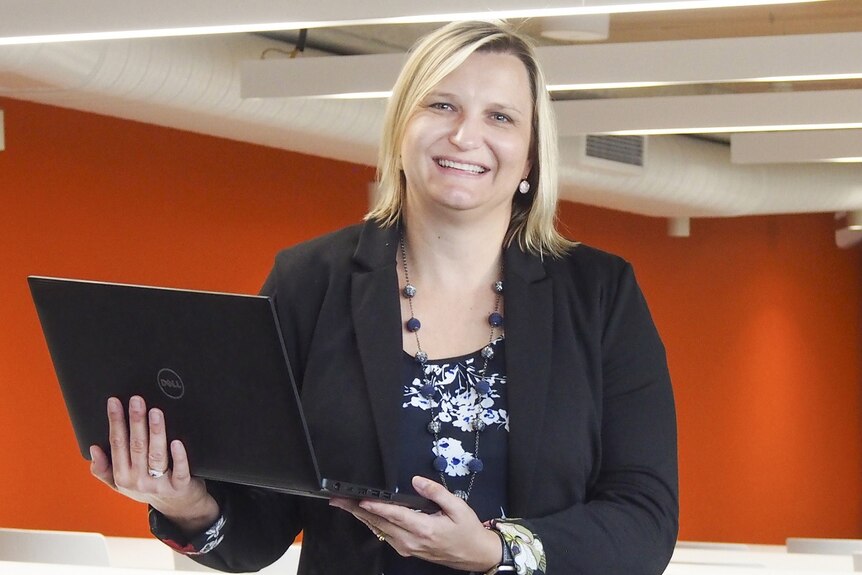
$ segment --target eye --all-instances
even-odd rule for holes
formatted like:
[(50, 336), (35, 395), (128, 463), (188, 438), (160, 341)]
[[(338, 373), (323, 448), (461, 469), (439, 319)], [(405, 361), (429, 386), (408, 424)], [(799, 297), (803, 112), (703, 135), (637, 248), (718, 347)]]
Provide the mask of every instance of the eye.
[(502, 113), (492, 113), (491, 118), (495, 121), (501, 123), (512, 123), (512, 118)]
[(450, 111), (454, 110), (454, 106), (448, 103), (444, 102), (435, 102), (431, 104), (430, 103), (429, 107), (436, 110)]

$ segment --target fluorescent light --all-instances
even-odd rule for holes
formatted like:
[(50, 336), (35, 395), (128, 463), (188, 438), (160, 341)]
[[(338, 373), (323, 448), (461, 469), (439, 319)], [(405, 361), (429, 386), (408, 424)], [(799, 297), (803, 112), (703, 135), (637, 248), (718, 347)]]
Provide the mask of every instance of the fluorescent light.
[(770, 132), (735, 134), (731, 135), (731, 162), (739, 164), (755, 164), (821, 162), (839, 162), (843, 163), (862, 162), (862, 130), (825, 130)]
[[(240, 3), (223, 0), (151, 0), (144, 5), (130, 0), (65, 0), (61, 3), (51, 0), (29, 0), (14, 3), (14, 16), (0, 20), (0, 46), (39, 43), (268, 31), (335, 26), (440, 22), (463, 19), (513, 18), (620, 13), (806, 3), (825, 0), (668, 0), (657, 2), (637, 0), (545, 0), (543, 9), (526, 8), (523, 0), (496, 0), (494, 10), (489, 10), (486, 0), (435, 0), (435, 13), (419, 12), (425, 5), (408, 0), (391, 0), (385, 3), (349, 2), (322, 2), (318, 0), (294, 0), (287, 6), (283, 0), (249, 0)], [(286, 12), (294, 18), (285, 20)]]

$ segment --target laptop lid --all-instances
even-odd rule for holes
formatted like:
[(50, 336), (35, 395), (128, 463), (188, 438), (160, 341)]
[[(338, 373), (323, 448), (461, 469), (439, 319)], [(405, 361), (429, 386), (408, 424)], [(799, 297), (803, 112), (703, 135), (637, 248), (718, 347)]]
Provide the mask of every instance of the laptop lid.
[(181, 290), (31, 276), (28, 281), (82, 456), (89, 459), (89, 445), (98, 444), (108, 452), (107, 397), (116, 396), (127, 405), (129, 397), (140, 394), (149, 406), (164, 410), (169, 439), (181, 439), (186, 446), (193, 474), (205, 478), (292, 491), (320, 492), (321, 480), (271, 300), (267, 297)]

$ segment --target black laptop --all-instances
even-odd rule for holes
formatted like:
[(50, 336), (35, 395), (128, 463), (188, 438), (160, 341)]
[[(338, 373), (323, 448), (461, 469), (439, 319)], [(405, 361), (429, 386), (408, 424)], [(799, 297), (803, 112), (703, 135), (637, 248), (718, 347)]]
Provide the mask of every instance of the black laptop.
[(165, 414), (169, 438), (184, 441), (194, 476), (261, 487), (289, 493), (315, 497), (341, 497), (378, 499), (428, 512), (440, 510), (434, 503), (418, 496), (321, 477), (272, 302), (268, 297), (195, 291), (31, 276), (28, 281), (82, 456), (89, 459), (89, 445), (99, 444), (108, 452), (108, 426), (105, 408), (108, 397), (118, 397), (126, 406), (131, 395), (141, 395), (149, 407), (159, 407)]

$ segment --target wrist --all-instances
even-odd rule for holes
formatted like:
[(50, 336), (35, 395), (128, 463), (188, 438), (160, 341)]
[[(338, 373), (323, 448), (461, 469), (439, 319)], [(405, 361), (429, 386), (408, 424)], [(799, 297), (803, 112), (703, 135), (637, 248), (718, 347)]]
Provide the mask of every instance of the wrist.
[(166, 518), (179, 528), (182, 533), (187, 536), (193, 536), (212, 526), (218, 519), (220, 515), (220, 509), (218, 504), (214, 498), (207, 493), (203, 499), (198, 503), (181, 509), (158, 509)]
[(484, 573), (484, 575), (494, 575), (506, 573), (516, 573), (516, 569), (513, 557), (505, 540), (499, 532), (492, 530), (490, 532), (496, 536), (500, 549), (498, 562)]

